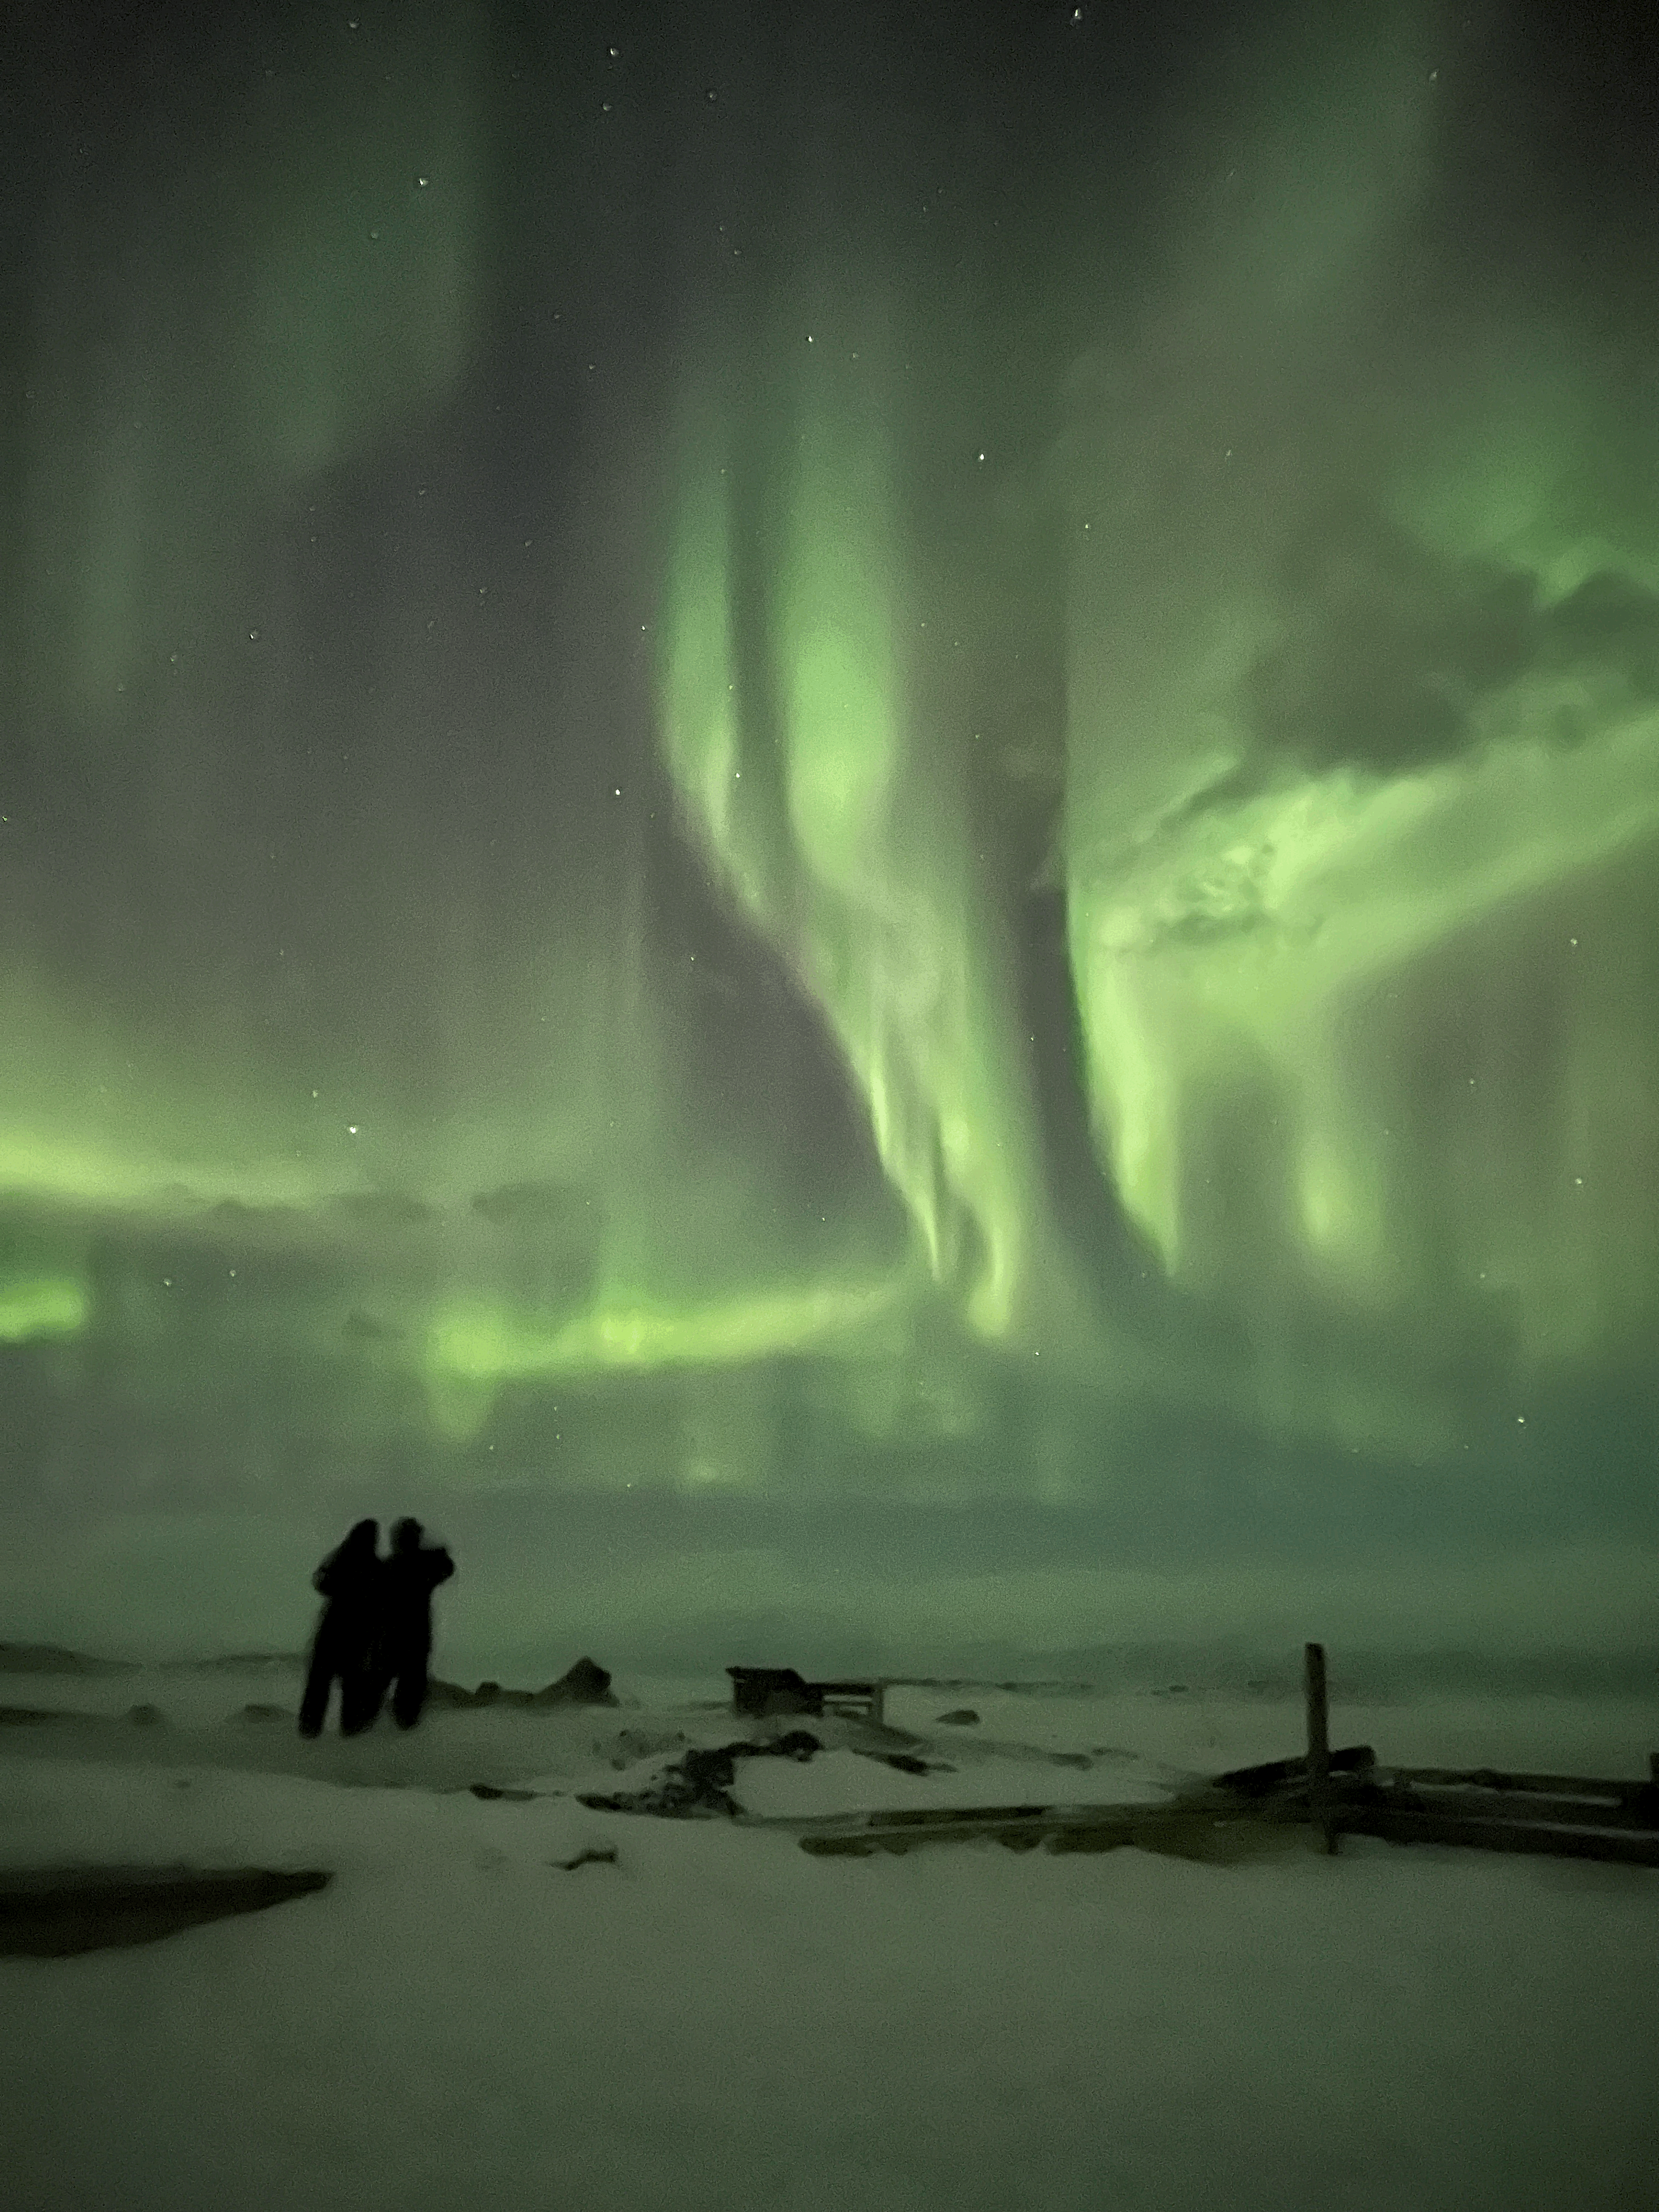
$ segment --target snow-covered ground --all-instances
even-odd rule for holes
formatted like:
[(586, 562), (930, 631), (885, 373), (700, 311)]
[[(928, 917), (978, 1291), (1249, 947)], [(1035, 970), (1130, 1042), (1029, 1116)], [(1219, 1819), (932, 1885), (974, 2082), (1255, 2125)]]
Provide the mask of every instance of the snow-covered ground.
[[(255, 1676), (8, 1677), (0, 1698), (112, 1717), (0, 1729), (0, 1856), (8, 1866), (127, 1863), (327, 1867), (337, 1877), (320, 1894), (125, 1950), (0, 1961), (0, 2195), (9, 2212), (240, 2212), (677, 2208), (1000, 2212), (1109, 2207), (1627, 2212), (1659, 2204), (1659, 1876), (1648, 1870), (1348, 1841), (1333, 1861), (1286, 1836), (1257, 1858), (1224, 1868), (1130, 1852), (1053, 1857), (978, 1843), (860, 1860), (809, 1857), (789, 1829), (588, 1811), (574, 1793), (641, 1788), (684, 1748), (756, 1734), (720, 1708), (719, 1683), (619, 1683), (620, 1707), (546, 1713), (434, 1711), (415, 1735), (302, 1744), (288, 1721), (234, 1718), (249, 1701), (294, 1708), (298, 1680), (287, 1670)], [(899, 1745), (852, 1723), (807, 1723), (827, 1745), (812, 1761), (739, 1760), (734, 1794), (771, 1819), (874, 1806), (1149, 1799), (1196, 1774), (1299, 1748), (1300, 1709), (1283, 1698), (907, 1690), (890, 1694), (888, 1716), (932, 1771), (914, 1776), (883, 1761)], [(1383, 1759), (1642, 1775), (1659, 1726), (1653, 1705), (1518, 1698), (1333, 1710), (1334, 1741), (1372, 1742)], [(477, 1799), (468, 1783), (533, 1789), (532, 1798)], [(113, 1717), (143, 1701), (169, 1715), (149, 1728)]]

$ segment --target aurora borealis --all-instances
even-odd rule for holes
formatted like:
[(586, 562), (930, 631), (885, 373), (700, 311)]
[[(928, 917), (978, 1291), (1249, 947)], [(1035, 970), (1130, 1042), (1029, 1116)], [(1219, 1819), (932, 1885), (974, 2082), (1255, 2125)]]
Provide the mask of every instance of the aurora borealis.
[(0, 1401), (6, 1412), (4, 1633), (144, 1641), (293, 1639), (312, 1557), (359, 1512), (421, 1511), (457, 1548), (456, 1637), (489, 1655), (559, 1643), (860, 1663), (866, 1648), (1067, 1650), (1131, 1635), (1343, 1633), (1449, 1643), (1636, 1644), (1653, 1635), (1659, 1253), (1659, 527), (1652, 191), (1640, 153), (1644, 49), (1583, 46), (1516, 9), (544, 9), (495, 5), (44, 18), (6, 82), (6, 582), (0, 636)]

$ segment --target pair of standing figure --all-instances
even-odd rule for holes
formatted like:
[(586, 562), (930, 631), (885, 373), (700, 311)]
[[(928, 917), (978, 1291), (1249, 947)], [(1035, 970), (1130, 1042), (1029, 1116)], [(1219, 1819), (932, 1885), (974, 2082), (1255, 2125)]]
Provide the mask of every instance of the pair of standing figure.
[(415, 1726), (426, 1703), (432, 1635), (430, 1598), (434, 1589), (453, 1575), (453, 1562), (447, 1549), (422, 1546), (421, 1523), (406, 1517), (394, 1524), (392, 1553), (383, 1559), (378, 1554), (379, 1522), (361, 1520), (313, 1575), (313, 1587), (327, 1600), (315, 1636), (299, 1718), (300, 1733), (314, 1738), (323, 1728), (334, 1680), (341, 1684), (341, 1733), (349, 1736), (372, 1726), (390, 1689), (394, 1720), (404, 1729)]

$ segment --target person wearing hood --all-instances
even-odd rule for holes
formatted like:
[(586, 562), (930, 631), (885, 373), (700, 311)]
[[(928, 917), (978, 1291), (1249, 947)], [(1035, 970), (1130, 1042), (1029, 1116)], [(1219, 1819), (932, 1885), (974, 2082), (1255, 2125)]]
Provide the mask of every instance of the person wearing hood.
[(322, 1731), (335, 1679), (341, 1683), (340, 1734), (358, 1735), (371, 1725), (379, 1711), (382, 1692), (374, 1670), (384, 1565), (378, 1556), (379, 1523), (372, 1518), (356, 1522), (341, 1544), (319, 1566), (313, 1577), (313, 1587), (326, 1601), (316, 1629), (298, 1723), (301, 1735), (314, 1739)]
[(393, 1717), (401, 1729), (410, 1729), (418, 1722), (426, 1702), (432, 1641), (431, 1593), (454, 1573), (454, 1563), (447, 1548), (422, 1546), (422, 1525), (410, 1516), (394, 1524), (392, 1553), (384, 1564), (380, 1614), (380, 1684), (391, 1686)]

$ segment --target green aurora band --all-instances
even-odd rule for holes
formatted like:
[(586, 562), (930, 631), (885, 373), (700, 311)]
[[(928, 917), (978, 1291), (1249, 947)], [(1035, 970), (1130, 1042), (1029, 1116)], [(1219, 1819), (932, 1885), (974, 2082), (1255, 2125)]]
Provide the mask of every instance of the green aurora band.
[(1014, 1048), (1006, 945), (975, 871), (957, 794), (921, 746), (913, 641), (918, 629), (893, 492), (881, 362), (850, 342), (836, 313), (817, 313), (784, 404), (793, 422), (775, 580), (758, 608), (739, 590), (733, 555), (736, 434), (705, 405), (688, 429), (662, 629), (661, 714), (666, 756), (693, 831), (744, 916), (773, 944), (829, 1024), (866, 1102), (878, 1157), (906, 1208), (930, 1278), (952, 1296), (975, 1336), (1000, 1342), (1036, 1332), (1060, 1264), (1044, 1218), (1033, 1115)]
[[(672, 1006), (642, 960), (637, 884), (520, 954), (580, 1050), (522, 1054), (457, 1103), (360, 1062), (349, 1085), (239, 1035), (179, 1061), (19, 964), (0, 984), (9, 1056), (0, 1103), (0, 1336), (74, 1387), (103, 1331), (138, 1365), (171, 1344), (181, 1372), (289, 1352), (343, 1433), (413, 1433), (457, 1459), (531, 1400), (710, 1370), (738, 1397), (770, 1364), (841, 1358), (855, 1427), (956, 1438), (980, 1419), (975, 1373), (1057, 1372), (1103, 1412), (1146, 1389), (1345, 1448), (1445, 1452), (1480, 1420), (1523, 1423), (1528, 1390), (1644, 1351), (1659, 1319), (1654, 927), (1644, 893), (1659, 844), (1659, 526), (1629, 483), (1630, 416), (1570, 344), (1535, 364), (1328, 399), (1330, 363), (1361, 356), (1387, 314), (1381, 271), (1431, 179), (1429, 125), (1345, 60), (1328, 127), (1304, 143), (1308, 81), (1270, 118), (1261, 197), (1177, 264), (1166, 301), (1054, 370), (1052, 507), (1065, 543), (1063, 794), (1052, 830), (1093, 1166), (1166, 1334), (1098, 1285), (1055, 1194), (1018, 981), (1020, 917), (985, 843), (994, 777), (929, 689), (941, 552), (915, 490), (916, 405), (901, 396), (905, 357), (949, 352), (922, 306), (889, 314), (893, 272), (850, 264), (811, 293), (791, 280), (738, 341), (694, 349), (653, 465), (664, 532), (654, 664), (656, 738), (689, 837), (728, 913), (785, 970), (844, 1065), (908, 1243), (898, 1249), (873, 1209), (808, 1254), (768, 1248), (770, 1191), (717, 1130), (685, 1139)], [(479, 182), (477, 60), (465, 40), (454, 71), (418, 53), (362, 137), (337, 129), (343, 91), (312, 120), (334, 164), (257, 167), (205, 245), (246, 341), (227, 377), (200, 310), (135, 336), (47, 425), (30, 486), (40, 550), (38, 701), (73, 710), (92, 766), (165, 635), (215, 586), (194, 541), (251, 532), (264, 508), (428, 421), (472, 363)], [(76, 426), (98, 410), (129, 426), (94, 451)], [(1483, 1395), (1448, 1382), (1449, 1346), (1480, 1369)], [(148, 365), (173, 403), (137, 405)]]

